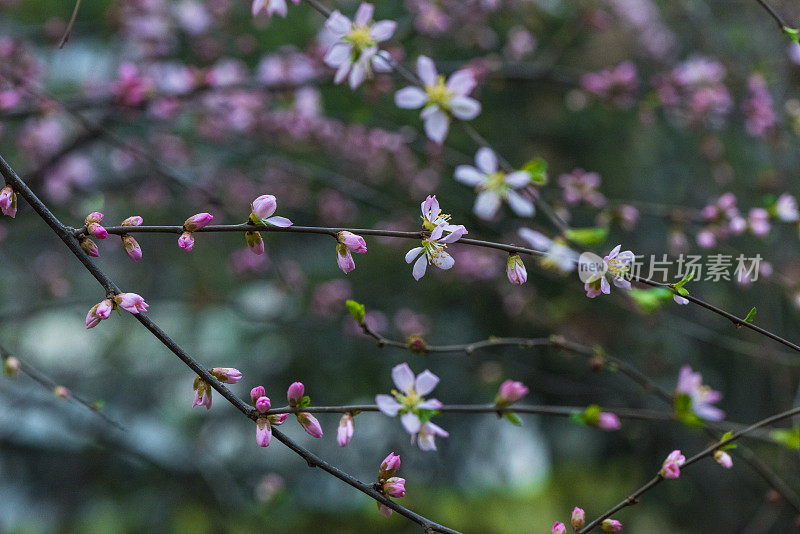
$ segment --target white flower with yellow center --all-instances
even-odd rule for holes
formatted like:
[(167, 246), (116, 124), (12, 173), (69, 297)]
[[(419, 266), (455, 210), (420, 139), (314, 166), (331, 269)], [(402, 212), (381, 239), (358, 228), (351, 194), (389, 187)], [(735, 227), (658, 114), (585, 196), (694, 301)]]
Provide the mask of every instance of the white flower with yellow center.
[(505, 200), (516, 214), (522, 217), (529, 217), (534, 215), (534, 206), (531, 201), (519, 194), (516, 190), (524, 187), (530, 184), (530, 174), (525, 171), (518, 171), (507, 174), (500, 170), (496, 154), (489, 147), (482, 147), (477, 152), (475, 158), (477, 168), (469, 165), (458, 165), (455, 170), (455, 177), (457, 181), (479, 189), (474, 206), (474, 213), (482, 219), (487, 220), (493, 218), (499, 209), (502, 201)]
[(406, 263), (414, 263), (412, 273), (416, 281), (424, 276), (429, 263), (444, 270), (449, 269), (454, 265), (455, 261), (445, 250), (447, 245), (457, 241), (464, 235), (468, 233), (464, 225), (454, 225), (449, 223), (450, 216), (442, 213), (435, 195), (427, 197), (421, 205), (423, 229), (431, 231), (430, 237), (422, 240), (421, 246), (411, 249), (405, 256)]
[(396, 28), (396, 22), (387, 20), (376, 22), (372, 20), (374, 5), (367, 3), (361, 3), (352, 22), (338, 11), (334, 11), (325, 23), (325, 28), (328, 34), (334, 41), (327, 53), (324, 60), (327, 65), (337, 69), (334, 79), (335, 83), (340, 83), (347, 77), (351, 88), (355, 89), (367, 78), (371, 76), (373, 68), (379, 72), (387, 72), (391, 70), (387, 52), (379, 51), (378, 44), (391, 38)]
[(417, 58), (417, 74), (424, 87), (407, 87), (398, 91), (395, 95), (395, 102), (398, 107), (405, 109), (423, 109), (420, 115), (424, 122), (424, 127), (427, 137), (438, 143), (442, 143), (448, 133), (451, 115), (461, 120), (472, 120), (480, 114), (481, 106), (478, 101), (467, 96), (474, 88), (477, 82), (471, 69), (463, 69), (455, 72), (446, 81), (444, 76), (438, 74), (432, 60), (424, 55)]

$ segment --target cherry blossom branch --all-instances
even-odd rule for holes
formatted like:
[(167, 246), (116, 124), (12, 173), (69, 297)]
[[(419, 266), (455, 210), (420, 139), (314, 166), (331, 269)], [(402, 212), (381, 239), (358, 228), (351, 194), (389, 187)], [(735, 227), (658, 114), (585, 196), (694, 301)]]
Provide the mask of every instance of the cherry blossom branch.
[[(721, 447), (738, 439), (758, 429), (789, 418), (800, 413), (800, 407), (796, 407), (763, 419), (739, 431), (735, 432), (728, 437), (717, 441), (708, 447), (687, 460), (680, 466), (682, 470), (706, 457), (710, 456)], [(661, 473), (657, 475), (616, 505), (578, 531), (579, 534), (584, 534), (591, 531), (603, 521), (624, 508), (637, 504), (639, 498), (645, 493), (665, 480)]]
[[(554, 406), (544, 405), (513, 405), (506, 407), (499, 407), (494, 404), (477, 404), (475, 405), (444, 405), (436, 410), (440, 412), (461, 413), (491, 413), (501, 416), (506, 413), (517, 413), (563, 417), (571, 417), (586, 411), (587, 407)], [(310, 406), (301, 408), (288, 406), (279, 408), (274, 408), (264, 412), (268, 415), (289, 413), (294, 414), (306, 412), (311, 413), (343, 413), (366, 412), (380, 412), (379, 406), (371, 404), (361, 405), (325, 406)], [(604, 407), (604, 409), (623, 419), (650, 421), (667, 421), (674, 420), (674, 414), (650, 410)]]
[[(402, 231), (325, 227), (297, 226), (282, 227), (253, 225), (248, 222), (234, 225), (209, 225), (196, 230), (196, 232), (246, 232), (250, 231), (317, 234), (335, 237), (340, 231), (347, 231), (355, 234), (408, 239), (424, 239), (428, 234), (423, 231)], [(800, 352), (800, 346), (769, 331), (692, 295), (684, 295), (685, 299), (729, 320), (738, 328), (743, 327), (753, 330), (794, 350)], [(456, 243), (500, 250), (505, 252), (537, 256), (544, 256), (546, 252), (526, 247), (468, 238), (461, 238)], [(182, 226), (117, 226), (115, 227), (106, 227), (107, 233), (119, 235), (130, 233), (161, 233), (180, 234), (185, 231)], [(658, 282), (641, 276), (630, 275), (631, 280), (654, 287), (672, 288), (671, 284)], [(70, 229), (75, 237), (84, 233), (84, 229)]]
[[(75, 238), (19, 177), (0, 155), (0, 172), (11, 187), (29, 203), (36, 213), (45, 221), (89, 272), (102, 286), (109, 296), (120, 293), (119, 287), (101, 270), (93, 264), (89, 256), (83, 251)], [(396, 503), (378, 491), (372, 486), (364, 483), (329, 463), (301, 446), (277, 429), (273, 429), (273, 436), (303, 458), (310, 467), (318, 467), (421, 526), (429, 533), (459, 534), (457, 531), (434, 522)], [(138, 321), (204, 381), (247, 417), (255, 421), (259, 412), (246, 404), (215, 378), (212, 374), (189, 355), (154, 322), (143, 313), (131, 314)]]
[[(26, 362), (15, 356), (3, 346), (0, 344), (0, 359), (3, 363), (7, 374), (14, 374), (18, 372), (25, 374), (48, 391), (52, 393), (56, 392), (60, 385), (34, 368)], [(63, 397), (66, 400), (72, 401), (80, 404), (102, 419), (106, 422), (120, 430), (125, 430), (124, 426), (107, 415), (100, 410), (97, 402), (89, 402), (76, 395), (71, 391), (65, 390), (67, 396)]]

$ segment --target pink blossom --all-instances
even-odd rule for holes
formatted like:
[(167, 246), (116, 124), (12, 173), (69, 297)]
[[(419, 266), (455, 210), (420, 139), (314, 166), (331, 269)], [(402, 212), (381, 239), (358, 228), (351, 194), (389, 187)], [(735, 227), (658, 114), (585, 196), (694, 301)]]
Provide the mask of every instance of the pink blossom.
[(114, 297), (114, 301), (122, 308), (134, 314), (147, 311), (148, 305), (140, 295), (133, 293), (120, 293)]
[(229, 384), (234, 384), (240, 381), (242, 377), (242, 373), (238, 370), (234, 368), (223, 368), (215, 367), (210, 370), (210, 374), (211, 374), (221, 382)]
[(352, 252), (359, 253), (367, 253), (367, 248), (366, 243), (363, 237), (348, 231), (340, 231), (337, 237), (338, 242), (348, 248)]
[(261, 447), (267, 447), (271, 440), (272, 434), (271, 423), (267, 417), (260, 417), (256, 420), (257, 426), (256, 436), (257, 444)]
[[(423, 424), (418, 415), (420, 410), (437, 410), (443, 406), (441, 402), (435, 399), (426, 400), (424, 396), (431, 392), (439, 382), (439, 378), (427, 369), (415, 377), (407, 362), (394, 367), (391, 373), (394, 382), (399, 391), (393, 391), (393, 395), (379, 394), (374, 398), (380, 411), (393, 418), (401, 413), (401, 422), (406, 430), (412, 435), (412, 440), (421, 431)], [(427, 427), (428, 432), (433, 431), (432, 427)], [(422, 448), (422, 440), (420, 440), (420, 448)]]
[[(285, 18), (288, 12), (286, 0), (253, 0), (251, 11), (254, 17), (263, 11), (269, 18), (274, 14), (280, 15), (281, 17)], [(292, 0), (294, 4), (299, 4), (299, 0)]]
[(253, 224), (260, 225), (269, 225), (279, 227), (288, 227), (293, 224), (288, 218), (273, 215), (277, 208), (277, 201), (275, 196), (271, 195), (261, 195), (251, 203), (251, 213), (249, 219)]
[(245, 237), (247, 245), (250, 251), (258, 255), (264, 254), (265, 250), (264, 242), (262, 237), (259, 232), (249, 231), (245, 233)]
[(794, 222), (800, 219), (800, 211), (798, 211), (798, 203), (794, 196), (784, 192), (776, 201), (775, 208), (776, 213), (779, 219), (784, 222)]
[(288, 402), (291, 407), (296, 407), (301, 399), (304, 395), (304, 386), (302, 382), (294, 382), (289, 386), (287, 393), (287, 398)]
[(54, 389), (54, 395), (57, 397), (64, 399), (68, 399), (71, 397), (71, 393), (69, 389), (63, 386), (58, 385)]
[(680, 475), (680, 468), (685, 462), (685, 456), (682, 455), (680, 450), (673, 450), (664, 461), (660, 473), (664, 478), (673, 479), (677, 479)]
[(551, 530), (551, 534), (566, 534), (566, 528), (563, 522), (556, 521), (553, 526)]
[(495, 404), (499, 406), (507, 406), (516, 402), (529, 393), (529, 389), (521, 382), (510, 380), (506, 380), (501, 385), (495, 400)]
[(90, 257), (98, 257), (100, 256), (98, 247), (97, 247), (96, 243), (87, 237), (81, 238), (79, 243), (83, 251), (87, 253)]
[(596, 189), (600, 186), (601, 180), (600, 175), (595, 172), (587, 172), (579, 168), (575, 168), (570, 174), (562, 174), (558, 179), (559, 186), (563, 188), (563, 197), (565, 202), (570, 205), (575, 205), (584, 202), (598, 208), (605, 206), (606, 198)]
[(601, 530), (608, 532), (618, 532), (622, 530), (622, 525), (620, 521), (612, 519), (604, 519), (601, 524)]
[(613, 431), (618, 430), (622, 427), (619, 418), (615, 414), (608, 412), (600, 412), (596, 426), (601, 429), (608, 431)]
[[(423, 424), (419, 429), (417, 437), (417, 440), (420, 450), (437, 450), (435, 439), (437, 436), (446, 438), (449, 437), (449, 433), (437, 425), (429, 421)], [(414, 439), (412, 434), (412, 444)]]
[(603, 258), (603, 271), (593, 274), (585, 283), (585, 289), (589, 298), (594, 298), (602, 293), (605, 294), (610, 294), (610, 285), (606, 277), (607, 273), (611, 275), (614, 285), (620, 288), (631, 289), (631, 283), (625, 278), (635, 259), (635, 255), (630, 251), (626, 251), (620, 252), (621, 245), (617, 245), (607, 256)]
[(138, 69), (134, 64), (126, 62), (119, 65), (119, 75), (112, 88), (112, 93), (120, 100), (122, 104), (129, 106), (135, 106), (141, 104), (144, 100), (150, 85), (149, 81), (141, 76)]
[(194, 215), (188, 218), (184, 223), (183, 227), (186, 232), (193, 232), (206, 226), (213, 220), (213, 216), (209, 213), (203, 212)]
[(102, 320), (108, 319), (113, 309), (114, 305), (112, 301), (108, 299), (105, 299), (99, 303), (96, 308), (95, 313), (98, 317)]
[(468, 96), (477, 84), (472, 69), (462, 69), (455, 72), (445, 81), (444, 76), (439, 76), (432, 60), (424, 55), (417, 58), (417, 74), (424, 87), (407, 87), (395, 93), (395, 102), (398, 107), (404, 109), (414, 109), (423, 108), (421, 115), (427, 137), (437, 143), (442, 144), (449, 130), (451, 115), (458, 119), (466, 121), (474, 119), (481, 113), (481, 106), (478, 101)]
[(531, 184), (531, 174), (526, 171), (517, 171), (507, 174), (500, 169), (497, 157), (494, 151), (487, 147), (481, 147), (477, 152), (475, 158), (476, 167), (468, 165), (458, 165), (455, 170), (455, 179), (460, 182), (476, 188), (478, 192), (473, 209), (474, 213), (479, 217), (485, 220), (491, 220), (500, 208), (504, 199), (514, 212), (521, 217), (528, 217), (533, 216), (535, 210), (532, 202), (518, 191)]
[(306, 432), (314, 438), (322, 438), (323, 432), (320, 423), (314, 416), (306, 412), (301, 412), (297, 414), (297, 420)]
[(194, 394), (192, 407), (201, 406), (205, 406), (207, 410), (211, 408), (212, 400), (212, 391), (209, 385), (198, 376), (194, 382)]
[(180, 248), (187, 251), (192, 251), (194, 244), (194, 240), (193, 236), (191, 232), (183, 232), (178, 240), (178, 244)]
[(727, 452), (720, 450), (716, 450), (713, 456), (715, 461), (720, 464), (723, 468), (729, 469), (733, 466), (733, 462), (731, 457)]
[(5, 186), (0, 192), (0, 209), (2, 213), (13, 218), (15, 217), (17, 210), (17, 195), (10, 186)]
[(754, 208), (750, 210), (748, 218), (748, 225), (753, 235), (760, 237), (766, 236), (770, 231), (769, 216), (767, 210), (760, 208)]
[(255, 407), (259, 412), (264, 413), (270, 409), (271, 405), (270, 399), (265, 396), (260, 396), (255, 402)]
[(342, 271), (347, 274), (355, 269), (355, 265), (354, 260), (351, 254), (351, 250), (342, 243), (337, 243), (336, 247), (337, 259), (337, 264)]
[(142, 256), (142, 251), (140, 246), (136, 239), (130, 235), (126, 234), (121, 237), (122, 241), (123, 247), (127, 255), (135, 262), (141, 261)]
[(717, 421), (724, 419), (725, 412), (712, 405), (720, 400), (722, 396), (720, 392), (713, 390), (708, 386), (702, 385), (702, 375), (699, 373), (694, 373), (689, 365), (685, 365), (680, 370), (678, 381), (676, 388), (676, 393), (689, 395), (692, 401), (692, 412), (702, 419)]
[(107, 230), (97, 222), (91, 222), (87, 224), (87, 232), (92, 235), (93, 235), (99, 239), (106, 239), (108, 235)]
[(441, 269), (445, 270), (449, 269), (455, 264), (455, 260), (445, 251), (446, 245), (457, 241), (463, 235), (467, 233), (466, 229), (461, 225), (457, 226), (455, 230), (445, 236), (444, 233), (448, 227), (451, 227), (455, 225), (439, 225), (433, 229), (430, 236), (422, 241), (421, 246), (413, 248), (406, 253), (405, 260), (408, 264), (413, 263), (412, 274), (416, 281), (420, 279), (424, 276), (427, 269), (427, 265), (430, 263)]
[(261, 397), (265, 396), (265, 388), (262, 386), (257, 386), (253, 388), (252, 387), (250, 394), (252, 403), (253, 402), (254, 403)]
[(378, 477), (381, 480), (385, 480), (392, 477), (399, 469), (401, 465), (401, 460), (399, 455), (396, 455), (392, 452), (385, 458), (381, 464)]
[(405, 479), (398, 477), (391, 477), (382, 484), (383, 491), (387, 496), (392, 497), (401, 498), (405, 496)]
[(527, 271), (519, 255), (515, 254), (509, 256), (507, 263), (507, 267), (506, 272), (508, 280), (513, 284), (522, 285), (527, 281)]
[(354, 423), (352, 414), (346, 413), (341, 417), (337, 432), (337, 441), (340, 446), (344, 447), (350, 442), (354, 434)]
[(142, 225), (144, 219), (140, 216), (131, 216), (122, 221), (121, 226), (138, 226)]
[(573, 529), (577, 531), (584, 527), (585, 523), (585, 511), (579, 507), (575, 507), (572, 512), (570, 521)]

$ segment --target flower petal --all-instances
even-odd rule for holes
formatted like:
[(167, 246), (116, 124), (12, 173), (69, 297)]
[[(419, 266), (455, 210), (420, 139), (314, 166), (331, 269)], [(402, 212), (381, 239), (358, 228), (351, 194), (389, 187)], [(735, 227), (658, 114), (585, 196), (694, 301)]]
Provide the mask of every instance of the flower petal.
[(394, 398), (389, 395), (383, 394), (378, 394), (375, 398), (376, 404), (379, 410), (386, 415), (391, 417), (395, 417), (398, 413), (401, 407), (401, 406)]
[(450, 109), (454, 116), (462, 120), (472, 120), (480, 114), (481, 110), (481, 106), (479, 102), (473, 98), (462, 96), (455, 96), (450, 101)]
[(324, 61), (328, 66), (336, 68), (346, 62), (349, 62), (352, 54), (352, 46), (349, 42), (335, 42), (326, 55)]
[(529, 243), (533, 248), (541, 251), (545, 251), (549, 249), (553, 243), (548, 237), (538, 232), (528, 228), (523, 227), (518, 230), (518, 235)]
[(519, 188), (530, 184), (530, 174), (525, 171), (517, 171), (507, 175), (505, 179), (507, 184), (514, 188)]
[(406, 109), (416, 109), (424, 105), (428, 101), (428, 97), (426, 93), (417, 87), (407, 87), (400, 90), (395, 93), (395, 103), (399, 108)]
[(279, 216), (274, 216), (266, 219), (265, 218), (265, 222), (270, 225), (278, 227), (287, 227), (292, 226), (293, 223), (287, 218)]
[(435, 388), (439, 381), (439, 378), (427, 369), (416, 377), (415, 384), (415, 390), (419, 396), (424, 396), (431, 392)]
[(427, 257), (423, 253), (417, 260), (413, 267), (412, 272), (413, 277), (417, 280), (421, 279), (424, 275), (426, 271), (427, 267)]
[(436, 410), (440, 409), (443, 405), (440, 400), (434, 399), (429, 399), (422, 402), (418, 403), (417, 407), (421, 409), (432, 410)]
[(332, 13), (325, 23), (325, 27), (333, 34), (337, 37), (342, 37), (348, 34), (351, 29), (351, 21), (337, 10)]
[(382, 42), (390, 39), (396, 30), (397, 24), (395, 21), (387, 20), (383, 20), (375, 23), (370, 30), (370, 35), (372, 39), (378, 42)]
[(413, 391), (415, 379), (414, 374), (407, 363), (403, 363), (394, 367), (391, 372), (393, 380), (398, 389), (407, 394)]
[(487, 180), (487, 176), (474, 167), (467, 165), (458, 165), (455, 170), (454, 176), (457, 181), (469, 186), (476, 186), (484, 184)]
[(454, 265), (455, 261), (448, 253), (444, 252), (440, 252), (433, 260), (433, 264), (437, 267), (444, 270), (450, 269)]
[(410, 412), (401, 416), (401, 421), (405, 429), (411, 434), (416, 434), (419, 430), (421, 426), (421, 422), (419, 418), (416, 414)]
[(373, 5), (365, 2), (360, 5), (355, 14), (354, 19), (355, 24), (359, 26), (365, 26), (369, 24), (372, 20), (374, 9)]
[(432, 60), (426, 56), (422, 55), (417, 58), (417, 73), (423, 84), (427, 86), (432, 86), (436, 85), (437, 79), (437, 73), (436, 68)]
[(407, 252), (405, 259), (406, 263), (409, 264), (415, 260), (424, 249), (422, 248), (424, 247), (415, 247)]
[(424, 130), (429, 139), (440, 144), (444, 141), (449, 129), (449, 117), (443, 112), (437, 109), (436, 111), (428, 114), (424, 117)]
[(533, 203), (513, 190), (509, 190), (506, 197), (509, 205), (518, 216), (523, 217), (530, 217), (534, 215), (535, 211)]
[(501, 201), (500, 197), (494, 191), (482, 191), (476, 198), (473, 210), (478, 217), (485, 220), (490, 220), (496, 213), (500, 207)]
[(446, 85), (448, 90), (459, 96), (464, 96), (470, 93), (474, 89), (476, 82), (474, 74), (471, 69), (461, 69), (452, 74), (447, 81)]
[(478, 168), (485, 173), (491, 175), (498, 171), (498, 164), (496, 155), (493, 150), (487, 147), (482, 147), (477, 151), (475, 159)]

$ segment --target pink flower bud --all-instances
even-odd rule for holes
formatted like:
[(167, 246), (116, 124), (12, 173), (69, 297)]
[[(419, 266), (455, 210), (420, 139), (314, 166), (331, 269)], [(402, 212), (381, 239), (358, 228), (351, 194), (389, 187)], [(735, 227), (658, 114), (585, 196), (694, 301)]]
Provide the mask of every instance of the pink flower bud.
[(240, 381), (242, 377), (242, 373), (238, 370), (234, 368), (217, 368), (210, 369), (210, 373), (221, 382), (229, 384), (234, 384)]
[(293, 407), (297, 406), (300, 400), (304, 395), (304, 387), (303, 383), (299, 382), (294, 382), (289, 386), (287, 393), (287, 397), (289, 405)]
[(717, 450), (714, 454), (714, 460), (718, 462), (723, 468), (729, 469), (733, 466), (733, 462), (731, 456), (726, 452), (721, 450)]
[(108, 237), (108, 233), (106, 229), (98, 223), (94, 222), (87, 225), (87, 232), (93, 235), (99, 239), (104, 239)]
[(387, 496), (392, 497), (396, 497), (400, 498), (405, 496), (405, 479), (397, 477), (391, 477), (383, 483), (383, 491)]
[(553, 526), (551, 530), (551, 534), (565, 534), (566, 532), (566, 528), (564, 524), (564, 523), (556, 521)]
[(251, 399), (251, 401), (255, 404), (256, 401), (261, 397), (265, 396), (265, 388), (262, 386), (257, 386), (253, 388), (252, 388), (250, 393)]
[(381, 464), (378, 478), (381, 480), (385, 480), (393, 476), (399, 470), (401, 463), (400, 455), (396, 455), (392, 452), (385, 458)]
[(99, 324), (101, 320), (96, 314), (97, 305), (95, 305), (87, 314), (85, 321), (86, 329), (90, 329), (93, 328)]
[(143, 218), (140, 216), (131, 216), (122, 221), (121, 226), (140, 226), (143, 222)]
[(88, 226), (93, 223), (101, 223), (104, 217), (104, 214), (100, 212), (91, 212), (85, 219), (85, 225)]
[(522, 285), (527, 281), (527, 271), (519, 255), (510, 255), (507, 262), (507, 276), (509, 281), (513, 284)]
[(125, 234), (122, 238), (123, 247), (128, 256), (135, 262), (141, 261), (142, 256), (142, 251), (140, 246), (138, 242), (131, 235)]
[(95, 314), (99, 319), (103, 320), (108, 319), (112, 311), (114, 306), (112, 301), (108, 299), (105, 299), (99, 303), (95, 309)]
[(194, 245), (194, 239), (192, 233), (187, 231), (182, 233), (178, 240), (178, 244), (180, 248), (187, 251), (191, 251)]
[(343, 231), (338, 234), (337, 238), (338, 242), (345, 246), (351, 251), (357, 253), (367, 253), (367, 247), (364, 238), (358, 235), (348, 231)]
[(192, 407), (201, 406), (205, 406), (207, 410), (211, 408), (212, 401), (211, 390), (210, 386), (198, 376), (194, 379), (194, 395)]
[(12, 377), (17, 375), (21, 367), (21, 363), (20, 360), (12, 356), (8, 356), (3, 362), (3, 370), (6, 375)]
[(148, 305), (140, 295), (133, 293), (121, 293), (116, 295), (114, 299), (117, 304), (124, 309), (134, 314), (147, 311)]
[(188, 218), (184, 223), (183, 228), (188, 232), (193, 232), (199, 229), (204, 227), (210, 223), (213, 218), (211, 214), (203, 212), (205, 213), (199, 213)]
[(608, 532), (618, 532), (622, 530), (622, 525), (620, 521), (612, 519), (604, 519), (601, 524), (601, 530)]
[(322, 438), (323, 432), (320, 423), (314, 416), (306, 412), (297, 413), (297, 420), (308, 434), (315, 438)]
[(337, 441), (340, 446), (344, 447), (350, 442), (354, 434), (354, 423), (352, 415), (349, 412), (342, 415), (337, 432)]
[(577, 531), (584, 527), (585, 523), (585, 514), (584, 510), (578, 507), (575, 507), (572, 512), (571, 519), (571, 525), (573, 529)]
[(272, 433), (271, 426), (268, 418), (264, 417), (259, 417), (256, 422), (257, 424), (257, 430), (256, 434), (257, 444), (261, 447), (267, 447), (271, 441)]
[(500, 406), (506, 406), (514, 403), (529, 393), (529, 389), (525, 385), (518, 381), (506, 380), (500, 386), (496, 399), (496, 404)]
[(613, 431), (621, 429), (621, 423), (619, 419), (615, 414), (608, 412), (600, 412), (597, 423), (597, 427), (603, 430), (609, 431)]
[(256, 222), (273, 215), (277, 208), (277, 201), (275, 196), (271, 195), (261, 195), (252, 202), (251, 207), (251, 220), (254, 219), (253, 222)]
[(660, 473), (662, 477), (670, 479), (677, 479), (680, 475), (680, 468), (685, 462), (685, 457), (682, 455), (680, 450), (673, 450), (667, 457), (663, 463)]
[(342, 271), (346, 274), (354, 270), (355, 268), (355, 264), (351, 254), (350, 249), (340, 243), (336, 245), (337, 259), (337, 264)]
[(92, 240), (87, 237), (80, 238), (80, 245), (84, 252), (86, 252), (89, 256), (94, 257), (100, 257), (98, 246)]
[(259, 412), (263, 413), (269, 410), (271, 406), (270, 398), (263, 396), (256, 400), (255, 404), (256, 408)]
[(71, 397), (71, 393), (69, 389), (63, 386), (56, 386), (54, 389), (54, 395), (57, 397), (64, 399), (68, 399)]
[(5, 186), (0, 192), (0, 209), (2, 213), (13, 218), (16, 214), (17, 208), (17, 198), (16, 194), (10, 186)]
[(262, 255), (264, 253), (265, 249), (263, 238), (259, 232), (249, 231), (245, 233), (245, 237), (247, 245), (252, 252), (258, 255)]
[(283, 414), (279, 414), (269, 415), (268, 418), (270, 422), (273, 426), (279, 426), (283, 424), (289, 416), (288, 412)]

